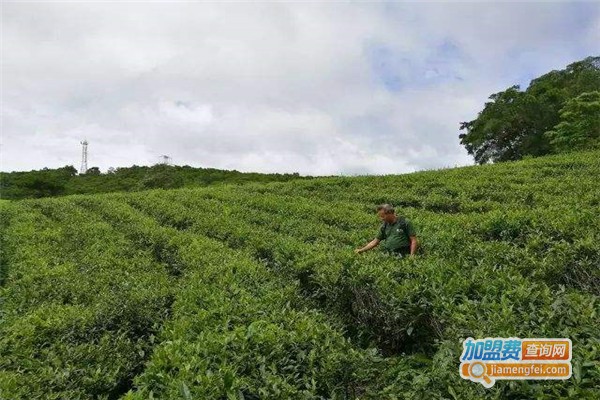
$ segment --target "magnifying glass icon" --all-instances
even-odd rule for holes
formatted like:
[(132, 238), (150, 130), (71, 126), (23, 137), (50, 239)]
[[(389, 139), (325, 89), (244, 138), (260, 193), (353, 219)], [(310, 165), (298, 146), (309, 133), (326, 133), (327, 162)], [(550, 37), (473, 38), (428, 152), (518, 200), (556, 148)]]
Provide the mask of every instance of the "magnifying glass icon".
[(485, 372), (486, 372), (486, 367), (483, 363), (479, 362), (474, 362), (470, 364), (469, 369), (469, 375), (474, 378), (477, 379), (482, 379), (487, 385), (491, 385), (492, 383), (491, 379), (489, 377)]

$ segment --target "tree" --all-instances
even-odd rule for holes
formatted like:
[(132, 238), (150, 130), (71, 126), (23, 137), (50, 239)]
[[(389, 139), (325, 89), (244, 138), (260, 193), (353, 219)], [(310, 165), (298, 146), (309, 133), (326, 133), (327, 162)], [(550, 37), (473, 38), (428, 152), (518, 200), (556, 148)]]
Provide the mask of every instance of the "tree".
[(486, 103), (484, 109), (476, 120), (462, 123), (461, 130), (466, 129), (469, 133), (460, 135), (461, 143), (466, 147), (469, 154), (473, 154), (477, 162), (482, 163), (490, 161), (502, 161), (513, 160), (522, 158), (529, 143), (533, 142), (535, 119), (534, 115), (536, 110), (535, 98), (519, 90), (519, 86), (513, 86), (505, 91), (490, 95), (491, 102)]
[(151, 189), (156, 188), (171, 189), (183, 187), (185, 182), (181, 174), (178, 174), (175, 167), (162, 164), (156, 164), (147, 170), (144, 177), (139, 183), (139, 189)]
[(563, 152), (573, 150), (577, 150), (600, 147), (600, 91), (582, 93), (582, 94), (568, 101), (560, 112), (561, 122), (545, 134), (550, 140), (553, 152)]
[(495, 162), (520, 159), (526, 156), (540, 156), (552, 152), (554, 148), (550, 142), (554, 137), (545, 134), (561, 122), (561, 111), (567, 102), (585, 92), (600, 90), (600, 57), (589, 57), (583, 60), (570, 64), (565, 70), (552, 71), (532, 81), (526, 91), (521, 91), (519, 86), (513, 86), (502, 92), (493, 94), (475, 120), (460, 123), (460, 129), (467, 132), (459, 135), (460, 142), (475, 159), (477, 163)]
[(50, 170), (43, 170), (38, 172), (28, 173), (21, 182), (22, 189), (28, 194), (28, 197), (33, 197), (38, 198), (59, 195), (63, 193), (65, 186), (65, 180), (59, 178), (61, 177), (56, 174), (46, 172), (49, 171), (54, 172)]
[(66, 176), (71, 177), (76, 176), (78, 172), (77, 173), (77, 169), (73, 166), (71, 165), (67, 165), (63, 167), (58, 170), (62, 170), (66, 175)]
[(101, 175), (101, 171), (100, 171), (99, 167), (90, 167), (86, 172), (85, 174), (88, 175)]

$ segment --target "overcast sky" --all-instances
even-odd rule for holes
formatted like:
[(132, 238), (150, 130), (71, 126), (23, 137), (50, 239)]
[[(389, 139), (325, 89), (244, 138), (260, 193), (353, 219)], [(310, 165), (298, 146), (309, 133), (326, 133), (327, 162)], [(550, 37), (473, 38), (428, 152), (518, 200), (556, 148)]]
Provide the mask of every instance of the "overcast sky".
[(163, 153), (172, 157), (174, 164), (265, 172), (296, 172), (313, 175), (398, 173), (473, 163), (459, 143), (459, 122), (474, 119), (489, 95), (519, 83), (525, 88), (532, 78), (585, 57), (600, 54), (600, 3), (549, 2), (515, 3), (329, 3), (226, 3), (62, 2), (48, 3), (2, 2), (2, 127), (0, 171), (80, 166), (81, 140), (89, 140), (89, 166), (106, 168), (156, 164)]

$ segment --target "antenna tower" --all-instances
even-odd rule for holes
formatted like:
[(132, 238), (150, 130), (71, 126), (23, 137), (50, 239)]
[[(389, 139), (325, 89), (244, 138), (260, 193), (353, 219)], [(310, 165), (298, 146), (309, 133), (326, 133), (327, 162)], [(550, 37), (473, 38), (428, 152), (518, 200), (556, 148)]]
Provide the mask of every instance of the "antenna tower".
[(81, 163), (80, 174), (85, 174), (87, 171), (87, 149), (88, 143), (85, 139), (81, 142), (82, 146), (82, 154)]

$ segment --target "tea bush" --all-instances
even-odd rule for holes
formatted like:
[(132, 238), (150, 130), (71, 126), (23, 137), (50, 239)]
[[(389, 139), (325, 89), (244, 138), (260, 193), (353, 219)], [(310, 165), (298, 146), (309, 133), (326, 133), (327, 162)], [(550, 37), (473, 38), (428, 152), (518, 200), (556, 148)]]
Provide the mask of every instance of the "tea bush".
[[(381, 177), (323, 178), (290, 182), (78, 196), (0, 203), (0, 305), (0, 398), (154, 398), (221, 399), (296, 398), (417, 399), (596, 398), (600, 390), (600, 299), (600, 179), (600, 152), (585, 152), (506, 163)], [(491, 390), (459, 378), (458, 367), (462, 340), (468, 337), (570, 337), (573, 342), (573, 377), (565, 381), (499, 381)], [(415, 224), (422, 246), (417, 258), (397, 259), (375, 251), (356, 256), (352, 250), (375, 237), (379, 224), (373, 211), (376, 203), (393, 202)]]

